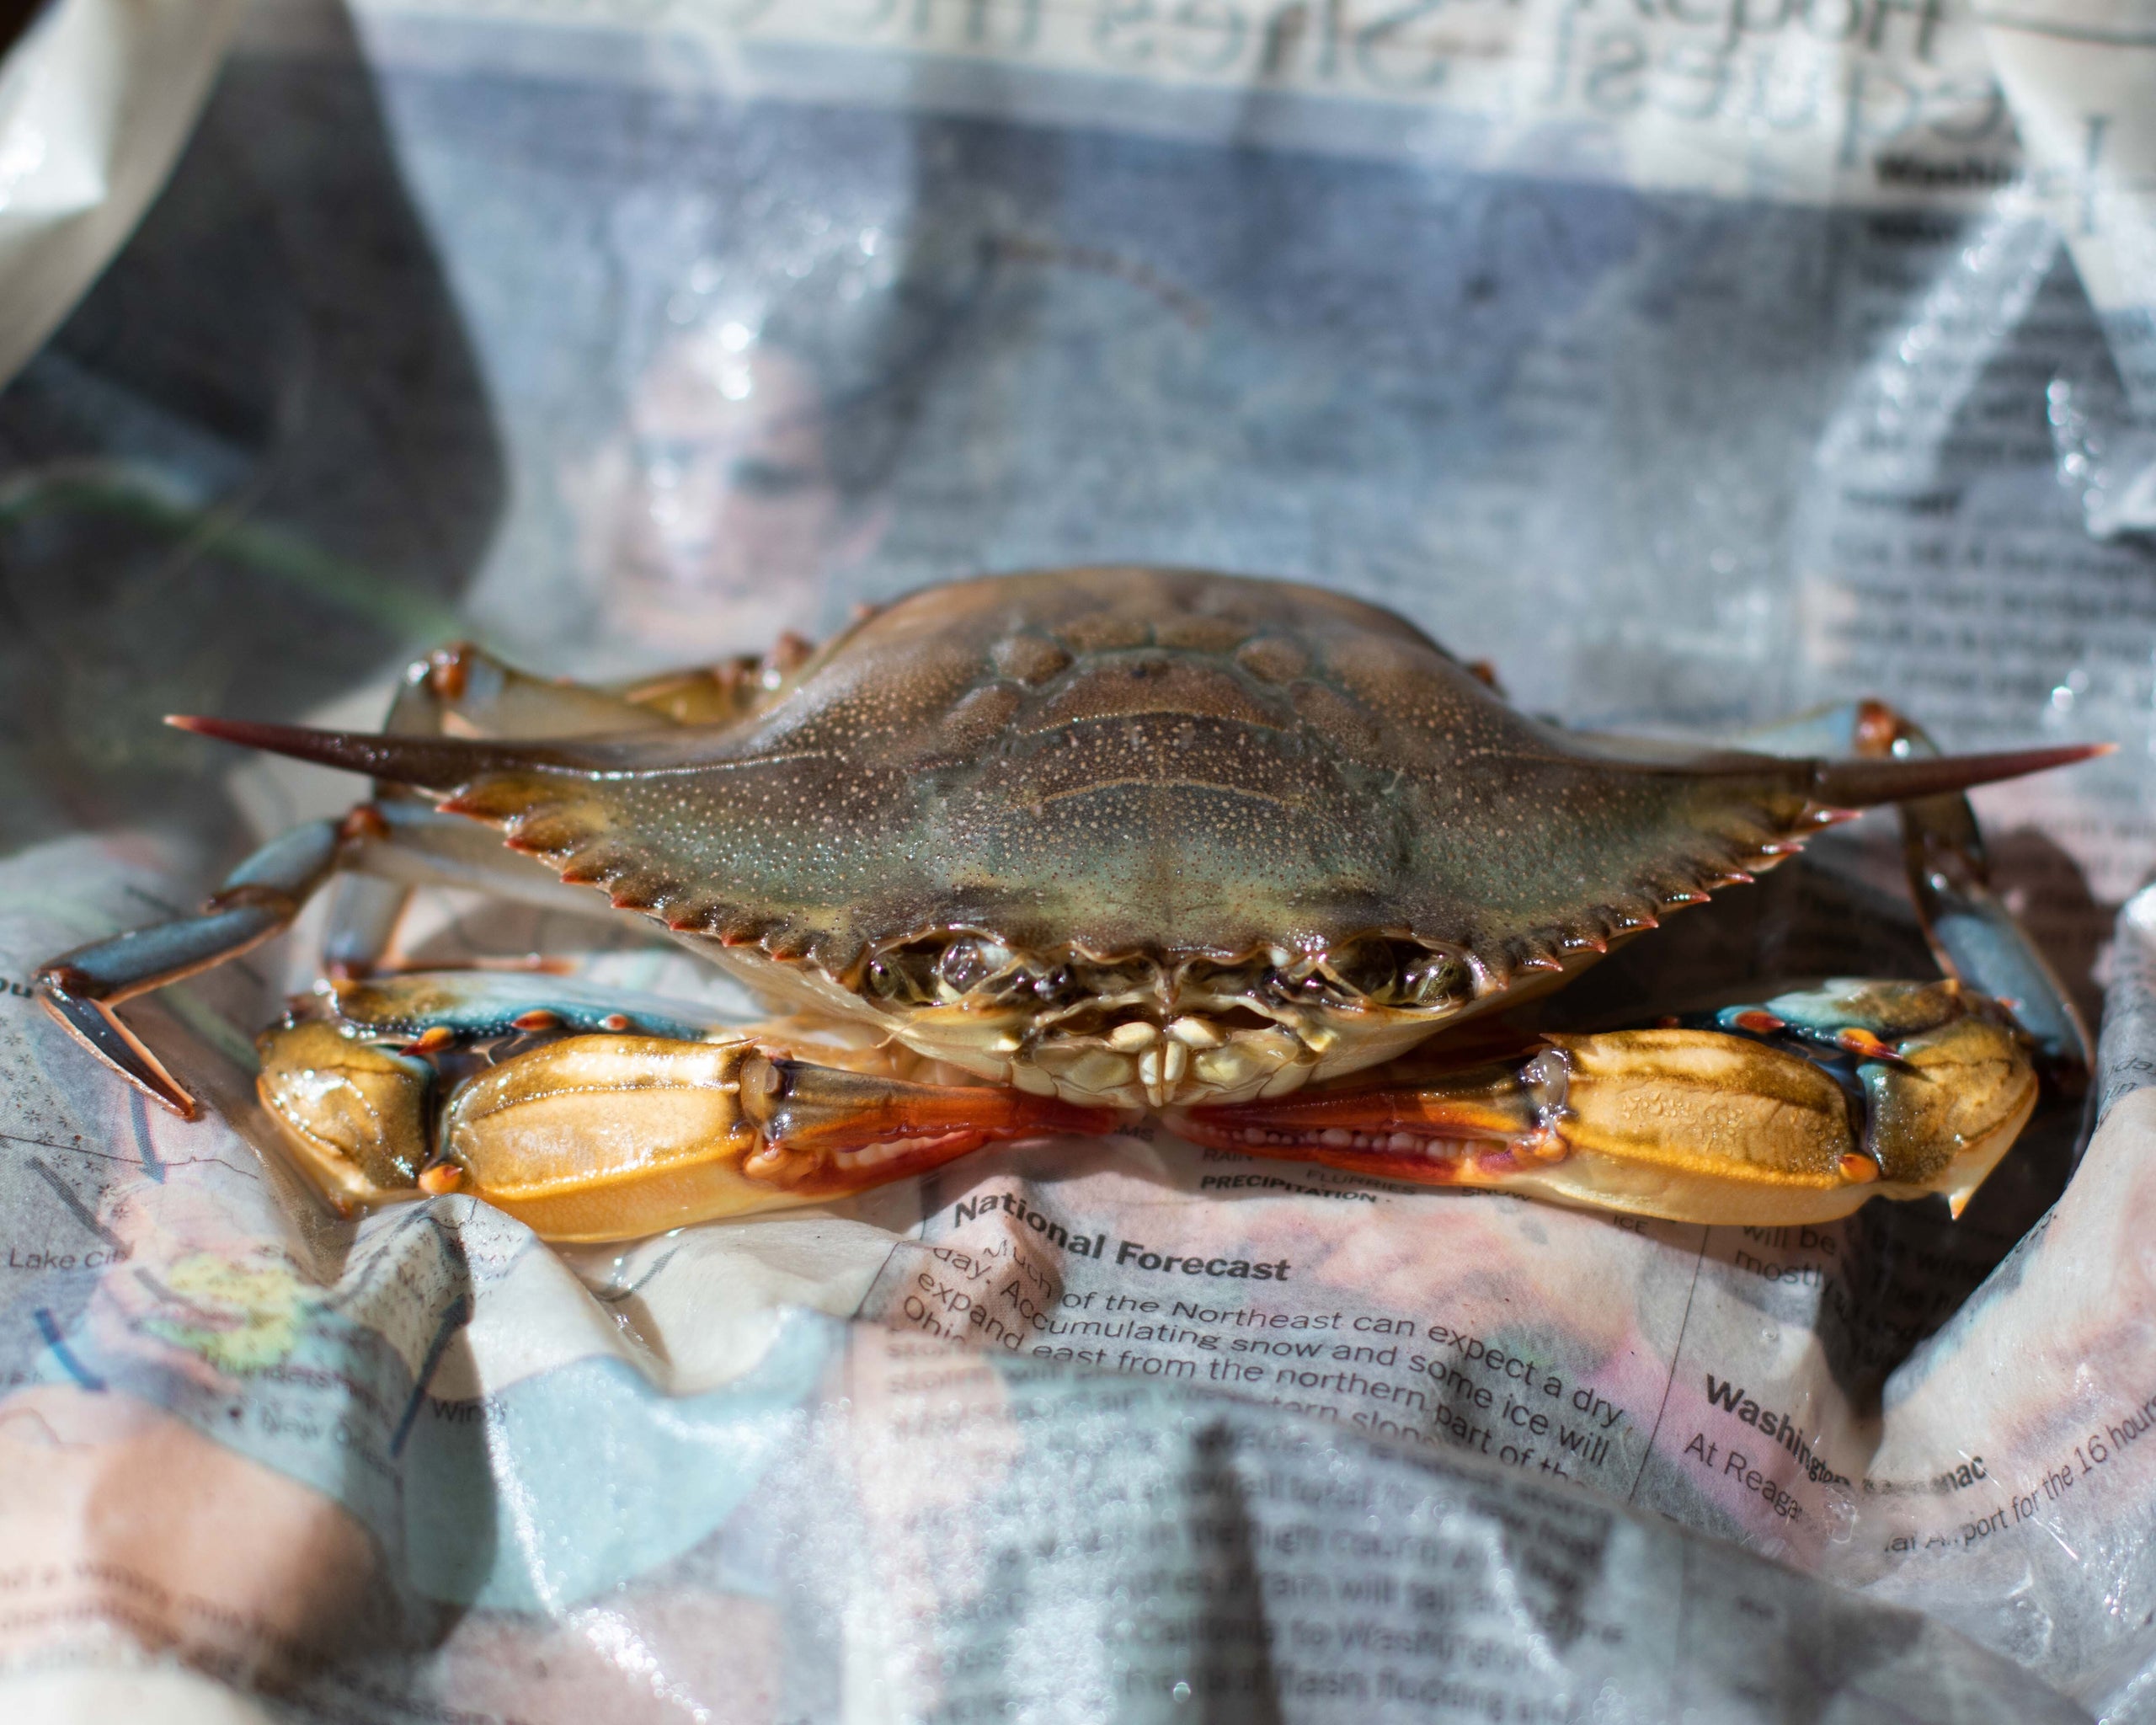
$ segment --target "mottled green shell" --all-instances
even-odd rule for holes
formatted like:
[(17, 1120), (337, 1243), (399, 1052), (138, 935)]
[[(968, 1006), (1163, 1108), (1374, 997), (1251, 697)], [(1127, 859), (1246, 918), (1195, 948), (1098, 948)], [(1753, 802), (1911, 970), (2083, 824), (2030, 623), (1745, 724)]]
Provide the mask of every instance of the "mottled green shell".
[(878, 612), (812, 659), (776, 698), (744, 721), (576, 748), (474, 777), (446, 806), (504, 823), (512, 842), (672, 924), (813, 961), (843, 977), (878, 947), (949, 928), (981, 930), (1022, 951), (1233, 957), (1273, 945), (1315, 950), (1377, 931), (1470, 953), (1492, 981), (1651, 923), (1660, 912), (1764, 862), (1812, 822), (1811, 764), (1737, 755), (1690, 755), (1568, 734), (1523, 716), (1417, 629), (1383, 609), (1307, 587), (1182, 570), (1113, 568), (989, 578), (921, 591)]

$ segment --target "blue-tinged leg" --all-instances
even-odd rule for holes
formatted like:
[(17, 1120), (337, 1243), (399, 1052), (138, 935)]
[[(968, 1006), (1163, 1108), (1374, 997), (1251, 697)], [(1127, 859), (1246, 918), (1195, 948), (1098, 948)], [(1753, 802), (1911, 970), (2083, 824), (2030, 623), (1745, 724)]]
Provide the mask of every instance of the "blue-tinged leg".
[[(200, 914), (113, 937), (66, 953), (40, 969), (35, 985), (45, 1004), (87, 1048), (129, 1082), (185, 1119), (195, 1115), (194, 1098), (112, 1010), (117, 1004), (236, 956), (284, 929), (332, 873), (343, 871), (329, 921), (324, 964), (331, 976), (361, 976), (373, 969), (389, 945), (413, 885), (458, 885), (589, 916), (608, 914), (595, 894), (563, 885), (552, 872), (504, 848), (498, 836), (480, 824), (435, 812), (430, 800), (399, 785), (380, 784), (375, 798), (341, 820), (310, 822), (267, 844), (235, 869)], [(587, 735), (652, 729), (674, 723), (678, 693), (648, 699), (535, 678), (467, 644), (446, 649), (414, 664), (403, 676), (384, 729), (394, 735)], [(741, 679), (715, 675), (722, 695)]]
[(187, 1119), (197, 1113), (195, 1100), (111, 1009), (121, 1001), (178, 980), (240, 954), (286, 927), (334, 867), (340, 841), (340, 824), (326, 819), (297, 826), (255, 852), (231, 873), (200, 914), (115, 936), (65, 953), (39, 970), (34, 982), (41, 1002), (101, 1060), (154, 1100)]
[[(2004, 1004), (2035, 1044), (2046, 1076), (2074, 1094), (2085, 1083), (2093, 1050), (2089, 1032), (2056, 973), (1991, 887), (1983, 841), (1967, 797), (1958, 793), (1913, 800), (1900, 806), (1906, 872), (1921, 923), (1942, 970)], [(1937, 755), (1940, 751), (1919, 725), (1882, 703), (1866, 701), (1824, 708), (1737, 740), (1748, 745), (1776, 754), (1892, 757)]]
[[(323, 969), (332, 978), (360, 978), (374, 973), (390, 950), (415, 882), (463, 884), (494, 891), (521, 860), (503, 852), (498, 836), (460, 817), (438, 815), (429, 799), (401, 785), (378, 780), (372, 804), (382, 829), (363, 835), (334, 886), (325, 926)], [(668, 707), (638, 703), (626, 694), (532, 676), (467, 642), (442, 649), (408, 665), (382, 726), (385, 734), (535, 737), (601, 734), (650, 729), (675, 721)], [(555, 903), (583, 914), (601, 914), (593, 895), (563, 893), (549, 872), (542, 884), (536, 877), (522, 888), (526, 898), (556, 886)], [(707, 679), (686, 673), (660, 681), (701, 692)]]
[(392, 947), (412, 890), (403, 883), (358, 873), (341, 873), (332, 886), (322, 955), (323, 973), (333, 979), (353, 979), (374, 974)]

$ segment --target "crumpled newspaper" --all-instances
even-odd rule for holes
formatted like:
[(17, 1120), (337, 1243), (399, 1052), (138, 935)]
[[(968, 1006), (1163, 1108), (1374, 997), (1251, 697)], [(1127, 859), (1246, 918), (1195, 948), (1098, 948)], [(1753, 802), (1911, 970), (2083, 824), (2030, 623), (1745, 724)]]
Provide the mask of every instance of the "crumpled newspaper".
[[(1995, 17), (1881, 0), (1773, 7), (1032, 4), (554, 9), (371, 3), (253, 13), (171, 184), (119, 261), (0, 400), (0, 1712), (197, 1720), (2008, 1719), (2156, 1717), (2156, 1383), (2148, 1382), (2156, 959), (2148, 751), (2156, 606), (2138, 463), (2156, 418), (2151, 253), (2156, 14), (2124, 6)], [(1390, 604), (1568, 721), (1724, 734), (1822, 700), (1887, 694), (1956, 745), (2109, 737), (2119, 756), (1983, 795), (1998, 878), (2105, 1025), (2087, 1145), (2071, 1108), (2044, 1119), (1964, 1216), (1881, 1204), (1828, 1228), (1738, 1229), (1630, 1221), (1127, 1137), (988, 1152), (842, 1206), (570, 1251), (456, 1196), (340, 1223), (307, 1198), (251, 1098), (251, 1033), (312, 976), (316, 914), (286, 941), (127, 1009), (213, 1113), (184, 1124), (120, 1087), (35, 1008), (27, 978), (56, 952), (184, 905), (259, 836), (357, 795), (352, 781), (219, 757), (154, 725), (174, 708), (373, 723), (403, 656), (462, 631), (549, 671), (609, 672), (755, 649), (868, 599), (968, 569), (1138, 556), (1322, 579)], [(1926, 975), (1890, 827), (1866, 821), (1615, 956), (1581, 984), (1606, 1009), (1832, 971)], [(622, 989), (724, 998), (684, 953), (593, 921), (440, 897), (400, 932), (412, 963), (556, 961)]]

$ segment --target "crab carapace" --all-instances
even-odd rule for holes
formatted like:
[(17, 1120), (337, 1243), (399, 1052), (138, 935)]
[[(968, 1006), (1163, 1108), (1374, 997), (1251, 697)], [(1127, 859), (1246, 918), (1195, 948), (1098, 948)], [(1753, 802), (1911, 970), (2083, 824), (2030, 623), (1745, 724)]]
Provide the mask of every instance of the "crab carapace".
[[(414, 665), (379, 735), (186, 718), (187, 729), (371, 775), (376, 794), (345, 817), (296, 827), (239, 865), (201, 913), (82, 947), (39, 972), (44, 1003), (120, 1075), (183, 1114), (193, 1099), (112, 1007), (269, 938), (332, 876), (341, 876), (318, 991), (261, 1037), (259, 1095), (314, 1182), (346, 1206), (461, 1188), (564, 1240), (614, 1238), (860, 1191), (1005, 1139), (1116, 1130), (1151, 1114), (1199, 1143), (1428, 1184), (1498, 1187), (1653, 1216), (1760, 1223), (1827, 1220), (1877, 1195), (1968, 1198), (2029, 1118), (2042, 1068), (2086, 1061), (2086, 1037), (2041, 958), (1988, 889), (1966, 788), (2084, 758), (2089, 746), (1948, 757), (1876, 702), (1812, 716), (1754, 750), (1699, 749), (1571, 732), (1517, 712), (1486, 676), (1384, 609), (1310, 587), (1171, 569), (1100, 568), (981, 579), (925, 590), (865, 616), (830, 643), (606, 688), (541, 681), (463, 646)], [(1783, 859), (1822, 825), (1886, 802), (1903, 804), (1913, 891), (1945, 975), (1932, 983), (1844, 980), (1594, 1034), (1537, 1034), (1518, 1008), (1676, 911)], [(609, 999), (544, 975), (390, 971), (381, 964), (408, 890), (431, 882), (644, 920), (734, 975), (781, 1015), (763, 1026), (722, 1025), (690, 1008)]]

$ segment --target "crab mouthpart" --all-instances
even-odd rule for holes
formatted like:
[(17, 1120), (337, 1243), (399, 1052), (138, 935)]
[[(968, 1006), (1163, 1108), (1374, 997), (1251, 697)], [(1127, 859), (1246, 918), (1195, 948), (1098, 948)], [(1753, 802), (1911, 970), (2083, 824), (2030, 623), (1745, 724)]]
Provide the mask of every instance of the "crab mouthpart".
[(1042, 1039), (1030, 1050), (1031, 1065), (1064, 1096), (1091, 1097), (1113, 1105), (1158, 1111), (1188, 1094), (1206, 1093), (1227, 1087), (1256, 1088), (1286, 1071), (1299, 1083), (1309, 1071), (1295, 1039), (1277, 1029), (1230, 1031), (1205, 1018), (1187, 1014), (1164, 1024), (1145, 1018), (1129, 1018), (1097, 1033), (1054, 1033)]

